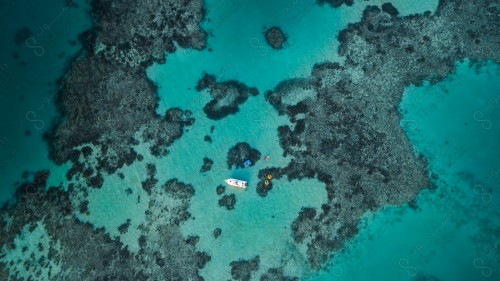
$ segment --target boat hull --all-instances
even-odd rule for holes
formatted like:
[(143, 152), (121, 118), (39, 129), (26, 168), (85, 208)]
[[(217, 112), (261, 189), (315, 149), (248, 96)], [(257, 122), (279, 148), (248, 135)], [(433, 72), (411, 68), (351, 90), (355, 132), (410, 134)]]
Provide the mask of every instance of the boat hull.
[(226, 179), (225, 181), (228, 185), (236, 187), (243, 188), (245, 189), (247, 186), (247, 182), (245, 181), (229, 178), (231, 179)]

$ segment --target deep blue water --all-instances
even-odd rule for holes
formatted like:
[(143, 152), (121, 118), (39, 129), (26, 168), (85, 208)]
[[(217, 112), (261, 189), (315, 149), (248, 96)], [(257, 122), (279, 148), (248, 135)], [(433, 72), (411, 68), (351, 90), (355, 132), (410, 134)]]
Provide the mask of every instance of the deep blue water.
[(1, 0), (0, 5), (0, 40), (1, 45), (0, 60), (0, 117), (2, 121), (0, 127), (0, 203), (5, 201), (13, 195), (16, 182), (20, 181), (24, 172), (52, 168), (53, 164), (48, 158), (48, 152), (46, 144), (42, 140), (42, 134), (49, 129), (52, 121), (56, 114), (54, 103), (55, 94), (58, 89), (57, 80), (61, 78), (71, 57), (75, 55), (81, 48), (78, 36), (81, 32), (90, 28), (90, 20), (87, 13), (88, 5), (83, 1), (74, 1), (79, 7), (66, 8), (65, 1), (5, 1)]

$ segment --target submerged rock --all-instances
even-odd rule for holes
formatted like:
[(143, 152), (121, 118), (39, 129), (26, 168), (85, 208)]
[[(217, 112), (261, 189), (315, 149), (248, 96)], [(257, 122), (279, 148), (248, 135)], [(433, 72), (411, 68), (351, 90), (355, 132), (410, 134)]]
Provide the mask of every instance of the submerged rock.
[(287, 41), (287, 37), (279, 27), (274, 26), (268, 29), (264, 32), (264, 35), (266, 39), (266, 42), (274, 49), (281, 49), (283, 48), (283, 44)]
[(28, 28), (26, 27), (20, 28), (22, 29), (17, 30), (14, 36), (14, 40), (15, 44), (19, 45), (24, 47), (28, 38), (32, 37), (33, 35), (32, 31)]
[(217, 196), (218, 195), (220, 195), (224, 193), (225, 191), (225, 186), (221, 185), (218, 185), (216, 189)]
[(348, 6), (352, 6), (354, 2), (354, 0), (318, 0), (316, 1), (320, 4), (324, 4), (326, 3), (336, 8), (339, 7), (344, 4)]
[(34, 188), (38, 189), (46, 187), (47, 181), (50, 175), (50, 171), (48, 170), (43, 170), (36, 173), (35, 173), (32, 185)]
[(213, 164), (213, 160), (210, 159), (206, 157), (204, 157), (203, 162), (203, 164), (201, 168), (200, 167), (200, 172), (204, 173), (205, 172), (210, 171)]
[(220, 236), (222, 232), (220, 228), (216, 228), (213, 233), (213, 236), (216, 240), (219, 236), (220, 238)]
[(284, 273), (283, 268), (271, 268), (261, 276), (260, 281), (299, 281), (299, 278), (295, 277), (286, 276)]
[(219, 198), (218, 205), (221, 207), (226, 207), (228, 211), (229, 210), (233, 210), (236, 203), (236, 198), (235, 194), (231, 194), (229, 195), (224, 195), (220, 200)]
[(120, 234), (124, 234), (127, 233), (128, 229), (130, 225), (130, 219), (126, 219), (128, 220), (123, 224), (118, 227), (118, 229), (120, 233)]
[(267, 186), (265, 183), (265, 179), (264, 179), (257, 184), (257, 188), (256, 190), (258, 194), (262, 197), (263, 197), (267, 196), (268, 192), (272, 189), (273, 186), (272, 181), (268, 181), (268, 182)]
[(399, 12), (391, 3), (384, 3), (381, 7), (384, 12), (390, 15), (395, 17), (398, 16)]
[(243, 260), (233, 261), (230, 263), (231, 269), (231, 275), (234, 280), (247, 281), (251, 280), (253, 272), (258, 271), (260, 262), (260, 258), (261, 257), (257, 256), (249, 260)]
[[(90, 187), (99, 188), (101, 188), (104, 182), (104, 179), (101, 173), (97, 173), (96, 175), (92, 177), (88, 177), (86, 180), (86, 184)], [(85, 174), (84, 175), (85, 177)]]
[(151, 163), (148, 163), (146, 166), (148, 178), (147, 178), (141, 182), (141, 185), (144, 190), (150, 195), (152, 190), (158, 182), (158, 179), (156, 179), (156, 165)]

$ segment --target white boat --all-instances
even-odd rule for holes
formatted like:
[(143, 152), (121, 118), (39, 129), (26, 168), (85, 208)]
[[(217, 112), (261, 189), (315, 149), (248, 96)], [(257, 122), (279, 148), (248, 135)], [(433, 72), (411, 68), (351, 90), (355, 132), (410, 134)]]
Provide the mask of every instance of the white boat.
[(231, 178), (227, 179), (226, 178), (225, 182), (230, 185), (233, 186), (241, 188), (246, 188), (247, 186), (247, 181), (240, 180)]

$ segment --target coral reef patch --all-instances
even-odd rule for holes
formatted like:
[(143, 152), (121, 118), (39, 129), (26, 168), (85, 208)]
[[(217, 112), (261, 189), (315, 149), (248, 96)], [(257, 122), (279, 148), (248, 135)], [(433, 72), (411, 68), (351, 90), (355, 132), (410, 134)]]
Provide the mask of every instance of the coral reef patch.
[(210, 171), (213, 164), (214, 163), (213, 160), (210, 159), (206, 157), (204, 157), (203, 162), (203, 164), (201, 168), (200, 167), (200, 172), (204, 173), (205, 172)]
[(250, 166), (253, 166), (261, 157), (261, 153), (256, 149), (251, 147), (248, 143), (244, 142), (240, 142), (228, 150), (227, 157), (227, 161), (228, 169), (231, 169), (233, 166), (237, 168), (244, 168), (244, 162), (249, 159), (251, 162)]
[(143, 181), (141, 183), (142, 188), (149, 194), (151, 194), (151, 191), (158, 182), (158, 179), (156, 179), (156, 165), (151, 163), (150, 163), (146, 165), (146, 167), (148, 178), (147, 178)]
[[(58, 280), (90, 278), (94, 280), (168, 280), (181, 279), (202, 280), (197, 271), (211, 259), (206, 253), (195, 251), (196, 239), (188, 242), (181, 234), (179, 227), (190, 215), (187, 210), (190, 198), (195, 194), (193, 187), (180, 182), (175, 179), (170, 180), (160, 187), (154, 189), (146, 214), (146, 222), (138, 227), (142, 235), (139, 241), (140, 249), (138, 253), (131, 253), (118, 239), (110, 237), (103, 228), (95, 229), (91, 224), (78, 221), (70, 199), (71, 191), (67, 192), (61, 187), (50, 187), (46, 189), (44, 178), (47, 172), (37, 172), (37, 179), (20, 185), (16, 193), (17, 201), (13, 206), (4, 205), (1, 210), (3, 215), (0, 219), (0, 249), (4, 249), (0, 254), (0, 276), (11, 276), (7, 278), (29, 279), (24, 274), (41, 277), (44, 273), (47, 279)], [(18, 260), (9, 262), (5, 251), (13, 251), (24, 237), (32, 236), (39, 232), (43, 232), (42, 238), (47, 243), (38, 246), (36, 255), (32, 254), (31, 261)], [(128, 221), (119, 228), (124, 232), (129, 228)], [(49, 268), (48, 273), (42, 270), (43, 266)], [(194, 266), (185, 267), (186, 263)]]
[(260, 279), (262, 281), (297, 281), (300, 280), (296, 277), (290, 277), (285, 275), (283, 269), (281, 268), (270, 268), (267, 272), (262, 275)]
[(213, 233), (213, 236), (216, 240), (222, 233), (222, 232), (220, 228), (216, 228)]
[(218, 204), (221, 207), (226, 207), (227, 210), (233, 210), (236, 203), (236, 198), (235, 194), (226, 195), (228, 194), (224, 195), (219, 199)]
[(275, 26), (272, 27), (267, 29), (264, 33), (264, 34), (266, 41), (272, 48), (277, 50), (282, 49), (287, 40), (287, 36), (286, 35), (279, 27)]
[(258, 90), (255, 88), (251, 88), (240, 82), (233, 80), (221, 82), (217, 82), (215, 76), (207, 73), (204, 73), (196, 85), (196, 91), (203, 91), (207, 88), (212, 98), (212, 100), (205, 105), (203, 109), (209, 119), (219, 120), (229, 115), (237, 113), (239, 110), (239, 106), (245, 102), (249, 97), (258, 95)]
[(128, 230), (128, 229), (130, 226), (130, 219), (126, 219), (128, 220), (123, 224), (118, 227), (118, 229), (120, 233), (121, 234), (125, 234)]
[[(156, 156), (165, 155), (170, 144), (182, 135), (184, 127), (193, 124), (194, 119), (190, 118), (190, 112), (179, 109), (169, 109), (164, 118), (156, 113), (158, 97), (156, 93), (157, 87), (146, 77), (145, 68), (155, 62), (165, 62), (165, 51), (170, 54), (176, 50), (175, 42), (179, 47), (200, 49), (205, 47), (205, 32), (198, 27), (204, 16), (203, 1), (196, 0), (188, 1), (104, 1), (98, 0), (91, 2), (94, 28), (82, 34), (81, 39), (84, 49), (70, 66), (68, 72), (60, 82), (61, 86), (57, 96), (56, 104), (61, 116), (55, 120), (52, 131), (45, 136), (50, 146), (50, 156), (58, 165), (70, 161), (75, 165), (68, 179), (77, 173), (83, 173), (91, 165), (95, 171), (113, 173), (125, 164), (130, 165), (138, 156), (132, 147), (142, 141), (150, 144), (152, 154)], [(93, 176), (90, 171), (83, 176), (93, 180), (89, 184), (99, 187), (102, 175)], [(84, 153), (80, 147), (85, 144), (92, 144), (96, 150), (90, 155)], [(92, 157), (97, 160), (97, 165), (89, 163)]]
[(243, 260), (233, 261), (230, 263), (231, 269), (231, 275), (234, 280), (247, 281), (251, 280), (253, 272), (258, 271), (260, 262), (260, 258), (261, 257), (257, 256), (249, 260)]
[(157, 0), (147, 1), (115, 0), (111, 1), (103, 0), (92, 1), (92, 12), (96, 26), (96, 32), (91, 37), (96, 52), (101, 53), (109, 60), (123, 65), (133, 69), (141, 69), (151, 65), (153, 61), (165, 63), (165, 52), (172, 53), (176, 50), (176, 44), (182, 48), (192, 48), (200, 50), (206, 47), (206, 33), (198, 27), (204, 16), (203, 1), (188, 0), (184, 1), (161, 1)]
[(225, 186), (221, 185), (219, 185), (216, 187), (216, 191), (217, 195), (220, 195), (224, 193), (225, 191)]
[(317, 3), (321, 5), (325, 4), (325, 3), (330, 5), (331, 6), (336, 8), (339, 7), (344, 4), (348, 6), (352, 6), (354, 2), (354, 0), (317, 0)]

